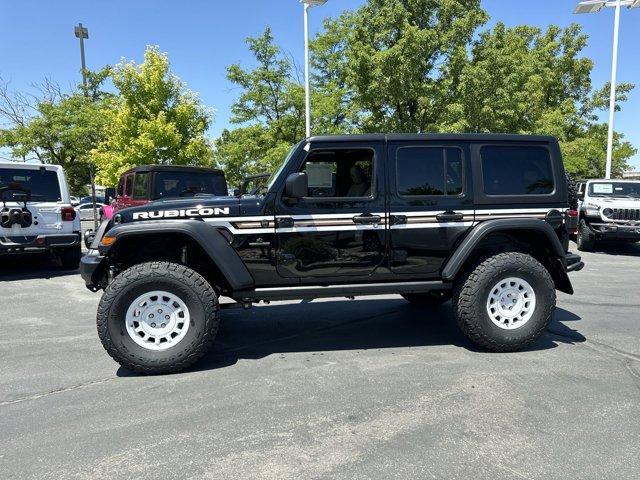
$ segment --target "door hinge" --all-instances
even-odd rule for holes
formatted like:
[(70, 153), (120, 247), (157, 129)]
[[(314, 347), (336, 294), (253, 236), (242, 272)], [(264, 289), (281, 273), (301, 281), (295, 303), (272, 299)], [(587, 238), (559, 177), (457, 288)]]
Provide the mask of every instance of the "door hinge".
[(407, 217), (404, 215), (390, 215), (389, 219), (390, 225), (402, 225), (407, 223)]
[(294, 222), (293, 218), (289, 217), (282, 217), (276, 219), (276, 228), (293, 228), (294, 226)]

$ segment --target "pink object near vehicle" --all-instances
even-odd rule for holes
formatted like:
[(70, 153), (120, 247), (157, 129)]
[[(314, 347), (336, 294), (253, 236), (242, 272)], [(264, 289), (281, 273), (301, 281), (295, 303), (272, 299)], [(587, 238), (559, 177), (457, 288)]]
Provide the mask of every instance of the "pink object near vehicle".
[(203, 194), (219, 196), (228, 196), (227, 184), (223, 171), (210, 168), (183, 166), (167, 166), (151, 165), (136, 167), (123, 173), (118, 183), (115, 196), (109, 205), (104, 205), (103, 210), (105, 219), (111, 219), (116, 213), (124, 208), (143, 205), (158, 200)]

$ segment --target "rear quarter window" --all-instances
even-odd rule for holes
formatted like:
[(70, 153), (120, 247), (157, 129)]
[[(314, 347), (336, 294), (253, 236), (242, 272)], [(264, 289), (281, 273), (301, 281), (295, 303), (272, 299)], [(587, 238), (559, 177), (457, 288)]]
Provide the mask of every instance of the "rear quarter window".
[(554, 193), (555, 189), (551, 158), (549, 150), (543, 147), (533, 146), (497, 146), (483, 146), (480, 150), (484, 191), (485, 195), (500, 196), (539, 195), (546, 195)]

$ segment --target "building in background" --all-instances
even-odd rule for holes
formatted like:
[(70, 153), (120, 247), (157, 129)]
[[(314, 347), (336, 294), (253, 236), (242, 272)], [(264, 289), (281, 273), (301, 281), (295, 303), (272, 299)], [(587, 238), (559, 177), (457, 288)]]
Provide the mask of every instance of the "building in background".
[(640, 180), (640, 171), (635, 171), (631, 172), (623, 172), (622, 177), (624, 178), (622, 179), (633, 180)]

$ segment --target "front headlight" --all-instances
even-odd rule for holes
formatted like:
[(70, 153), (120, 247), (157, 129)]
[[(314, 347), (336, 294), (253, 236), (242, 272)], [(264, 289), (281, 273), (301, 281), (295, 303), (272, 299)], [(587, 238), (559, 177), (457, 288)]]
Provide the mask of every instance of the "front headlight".
[(585, 206), (585, 212), (587, 216), (592, 216), (596, 217), (600, 216), (600, 208), (602, 208), (598, 205), (592, 204), (587, 203)]
[(602, 215), (605, 217), (610, 218), (612, 217), (614, 212), (613, 211), (611, 208), (606, 208), (602, 211)]

